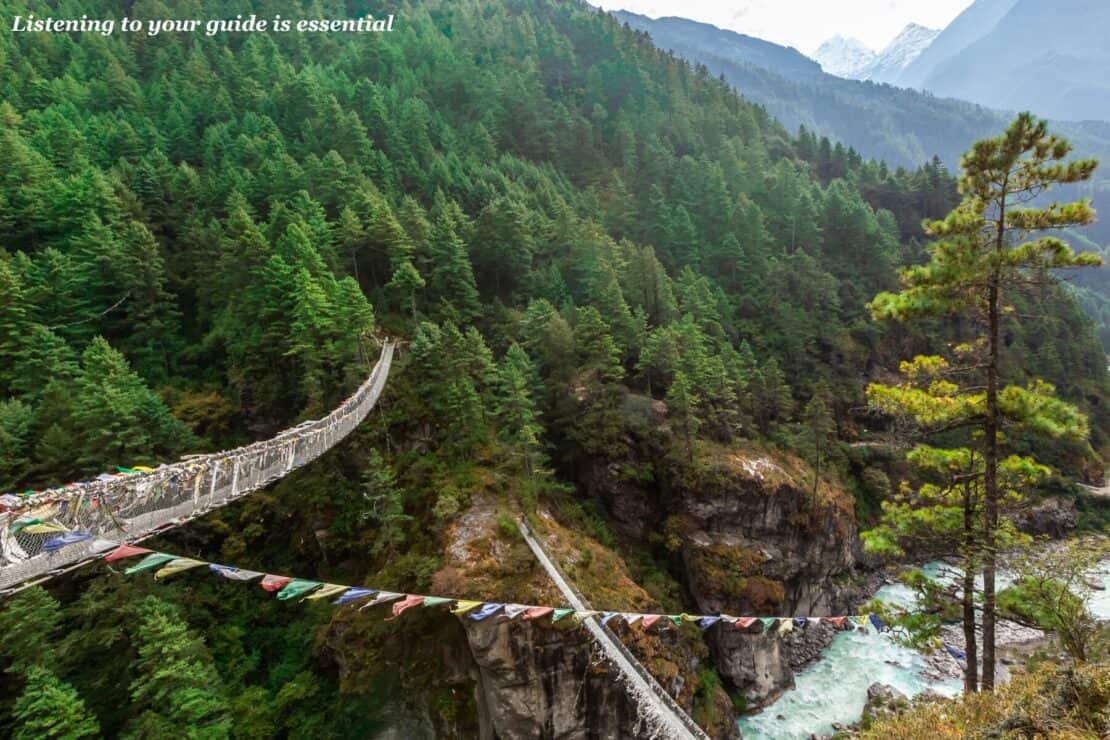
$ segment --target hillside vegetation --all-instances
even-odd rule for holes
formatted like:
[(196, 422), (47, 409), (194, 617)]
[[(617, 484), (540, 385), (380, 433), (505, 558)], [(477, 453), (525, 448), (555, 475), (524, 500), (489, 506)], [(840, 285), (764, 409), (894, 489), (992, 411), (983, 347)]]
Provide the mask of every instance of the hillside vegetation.
[[(958, 328), (944, 322), (912, 333), (871, 323), (864, 302), (895, 283), (895, 267), (922, 259), (920, 220), (943, 215), (955, 200), (953, 180), (939, 161), (897, 172), (808, 132), (796, 137), (703, 68), (693, 69), (608, 17), (570, 0), (419, 0), (399, 9), (395, 32), (381, 35), (0, 35), (0, 489), (22, 490), (244, 441), (326, 411), (366, 374), (378, 331), (406, 342), (381, 407), (349, 442), (284, 482), (171, 535), (159, 546), (247, 567), (422, 593), (442, 582), (447, 532), (480, 495), (509, 512), (545, 501), (569, 526), (616, 550), (604, 509), (575, 488), (588, 464), (627, 456), (645, 431), (646, 409), (664, 401), (671, 433), (637, 474), (649, 479), (739, 438), (808, 456), (806, 407), (815, 395), (828, 399), (837, 439), (859, 438), (870, 422), (855, 416), (869, 375), (912, 350), (942, 345)], [(270, 602), (257, 590), (190, 576), (168, 584), (121, 578), (99, 566), (19, 601), (3, 617), (26, 635), (0, 647), (13, 676), (0, 691), (2, 730), (34, 736), (33, 717), (53, 710), (109, 735), (152, 736), (191, 724), (208, 737), (334, 737), (370, 734), (390, 703), (421, 695), (444, 734), (475, 732), (474, 695), (441, 684), (442, 658), (417, 622), (390, 622), (358, 635), (366, 660), (356, 681), (341, 682), (337, 656), (325, 646), (331, 607)], [(1025, 327), (1011, 320), (1004, 363), (1013, 381), (1040, 375), (1092, 412), (1095, 446), (1104, 443), (1105, 361), (1087, 320), (1067, 293), (1045, 286), (1023, 299), (1051, 319)], [(68, 2), (70, 16), (205, 17), (264, 11), (261, 3)], [(376, 11), (366, 4), (276, 2), (263, 8), (287, 17), (336, 17)], [(1098, 465), (1090, 447), (1059, 447), (1043, 456), (1071, 475)], [(677, 600), (683, 592), (650, 557), (636, 569)], [(830, 477), (847, 478), (858, 470), (838, 445), (823, 464)], [(4, 13), (60, 14), (44, 2), (4, 3)]]

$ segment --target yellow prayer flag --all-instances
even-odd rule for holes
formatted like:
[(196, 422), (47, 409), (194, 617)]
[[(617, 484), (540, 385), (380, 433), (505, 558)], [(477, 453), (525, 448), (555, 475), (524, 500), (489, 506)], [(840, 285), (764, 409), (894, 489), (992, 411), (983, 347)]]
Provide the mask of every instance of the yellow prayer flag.
[(451, 613), (455, 615), (462, 615), (477, 608), (485, 602), (478, 601), (458, 600), (455, 608), (451, 610)]
[(46, 522), (41, 522), (24, 527), (21, 531), (28, 534), (49, 534), (70, 531), (65, 527), (57, 524)]
[(164, 578), (200, 566), (208, 564), (203, 561), (187, 558), (177, 558), (168, 562), (159, 570), (155, 574), (156, 579)]
[(325, 584), (313, 592), (304, 599), (309, 600), (317, 600), (327, 598), (348, 590), (348, 586), (333, 584)]

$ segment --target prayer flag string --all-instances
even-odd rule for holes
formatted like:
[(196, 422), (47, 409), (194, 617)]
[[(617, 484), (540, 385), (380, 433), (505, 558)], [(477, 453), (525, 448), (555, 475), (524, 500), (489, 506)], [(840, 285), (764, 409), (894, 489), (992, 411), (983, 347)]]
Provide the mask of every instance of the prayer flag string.
[[(724, 614), (697, 615), (685, 614), (651, 614), (614, 611), (585, 610), (393, 592), (265, 573), (159, 552), (124, 544), (104, 554), (106, 563), (143, 555), (143, 559), (123, 572), (128, 575), (160, 567), (154, 576), (160, 580), (207, 564), (206, 571), (234, 581), (247, 582), (261, 578), (258, 584), (262, 589), (276, 594), (279, 600), (315, 600), (332, 599), (331, 603), (340, 606), (356, 604), (360, 610), (384, 604), (391, 604), (388, 620), (397, 619), (410, 609), (444, 606), (455, 616), (473, 621), (499, 619), (528, 621), (547, 618), (554, 624), (569, 616), (575, 625), (597, 616), (604, 625), (622, 622), (631, 627), (638, 624), (645, 631), (657, 624), (672, 625), (695, 624), (704, 631), (716, 625), (723, 629), (735, 629), (758, 633), (783, 635), (825, 622), (839, 630), (857, 628), (866, 632), (870, 626), (877, 634), (891, 629), (876, 614), (825, 616), (735, 616)], [(949, 647), (948, 652), (959, 659), (958, 651)]]

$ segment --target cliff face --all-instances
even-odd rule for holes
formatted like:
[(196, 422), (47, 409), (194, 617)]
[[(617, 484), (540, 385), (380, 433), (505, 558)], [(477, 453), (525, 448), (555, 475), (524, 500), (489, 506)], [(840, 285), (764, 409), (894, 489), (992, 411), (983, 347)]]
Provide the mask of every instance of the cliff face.
[[(553, 624), (546, 619), (530, 622), (495, 617), (483, 621), (461, 620), (440, 609), (412, 610), (402, 618), (386, 624), (387, 606), (364, 611), (342, 610), (336, 617), (324, 640), (345, 684), (354, 687), (367, 682), (364, 674), (380, 659), (398, 667), (397, 688), (391, 694), (383, 738), (476, 737), (503, 740), (546, 738), (563, 740), (648, 737), (649, 729), (616, 673), (602, 657), (588, 632), (566, 620)], [(499, 507), (491, 497), (475, 500), (447, 531), (442, 568), (433, 578), (433, 593), (494, 601), (559, 605), (563, 601), (528, 549), (507, 524), (515, 520), (515, 513)], [(618, 633), (654, 676), (715, 738), (739, 738), (731, 702), (719, 685), (700, 685), (697, 674), (708, 654), (698, 635), (671, 630), (644, 630), (619, 626)], [(619, 556), (588, 537), (559, 525), (551, 515), (540, 511), (533, 526), (548, 551), (598, 606), (620, 610), (658, 611), (648, 595), (630, 579)]]
[[(677, 568), (698, 612), (769, 616), (801, 615), (824, 616), (848, 609), (858, 594), (852, 573), (860, 549), (852, 499), (833, 482), (822, 480), (815, 490), (811, 471), (800, 460), (747, 445), (721, 446), (705, 443), (695, 467), (654, 489), (632, 481), (615, 462), (593, 469), (588, 487), (604, 501), (622, 535), (642, 542), (659, 534), (677, 562)], [(793, 667), (802, 665), (829, 636), (823, 630), (788, 639), (715, 627), (706, 636), (719, 673), (754, 707), (767, 703), (793, 684)]]

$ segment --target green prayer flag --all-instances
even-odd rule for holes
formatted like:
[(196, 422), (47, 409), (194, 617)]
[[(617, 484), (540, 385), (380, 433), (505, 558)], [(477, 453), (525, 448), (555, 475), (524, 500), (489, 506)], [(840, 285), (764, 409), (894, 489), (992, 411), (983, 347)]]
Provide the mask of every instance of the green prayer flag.
[(322, 585), (321, 582), (303, 579), (293, 579), (278, 592), (277, 597), (280, 600), (289, 600), (304, 595)]
[(556, 622), (574, 613), (574, 609), (568, 608), (563, 608), (559, 609), (555, 609), (552, 616), (552, 622)]
[(175, 559), (175, 555), (164, 553), (151, 553), (138, 563), (125, 571), (125, 575), (129, 575), (156, 567)]
[(444, 597), (426, 596), (421, 604), (426, 607), (440, 605), (452, 602), (454, 599)]
[(677, 626), (681, 626), (683, 620), (681, 615), (667, 615), (667, 619)]
[(768, 617), (764, 617), (759, 620), (763, 624), (764, 631), (768, 631), (774, 626), (776, 622), (776, 618)]

